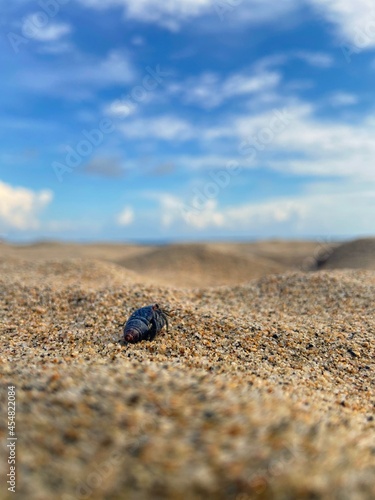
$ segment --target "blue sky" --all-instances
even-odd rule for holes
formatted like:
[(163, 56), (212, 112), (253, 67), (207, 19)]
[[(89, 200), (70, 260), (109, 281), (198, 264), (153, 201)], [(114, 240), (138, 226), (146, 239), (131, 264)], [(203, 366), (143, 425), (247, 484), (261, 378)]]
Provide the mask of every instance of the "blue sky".
[(0, 70), (0, 236), (17, 241), (44, 239), (142, 241), (218, 239), (349, 237), (373, 234), (375, 210), (375, 94), (375, 7), (372, 0), (285, 0), (281, 3), (268, 0), (106, 0), (0, 0)]

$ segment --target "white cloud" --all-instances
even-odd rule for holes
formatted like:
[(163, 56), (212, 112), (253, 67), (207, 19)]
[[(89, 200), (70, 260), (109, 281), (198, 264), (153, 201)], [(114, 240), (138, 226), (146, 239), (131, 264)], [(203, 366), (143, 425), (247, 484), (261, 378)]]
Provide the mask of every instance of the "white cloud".
[(306, 62), (307, 64), (321, 68), (328, 68), (332, 66), (334, 62), (333, 58), (330, 54), (319, 52), (297, 51), (295, 54), (296, 57)]
[(117, 223), (122, 226), (126, 226), (131, 224), (134, 220), (134, 213), (133, 209), (129, 206), (126, 206), (123, 210), (118, 216), (117, 219)]
[[(234, 115), (213, 123), (201, 123), (197, 125), (184, 119), (169, 115), (147, 119), (136, 119), (121, 125), (120, 130), (128, 139), (174, 141), (196, 140), (210, 152), (199, 157), (180, 156), (172, 160), (187, 168), (224, 168), (230, 159), (247, 168), (265, 167), (293, 175), (332, 176), (360, 179), (370, 181), (375, 180), (375, 144), (372, 139), (375, 116), (371, 113), (359, 120), (348, 122), (342, 120), (322, 118), (318, 117), (314, 106), (306, 102), (279, 97), (277, 104), (286, 104), (283, 106)], [(339, 93), (336, 97), (336, 104), (346, 105), (355, 101), (353, 98)]]
[(375, 6), (373, 0), (306, 0), (311, 4), (318, 9), (327, 20), (336, 26), (339, 39), (350, 43), (359, 49), (367, 49), (375, 47)]
[(311, 66), (314, 66), (322, 69), (331, 67), (334, 65), (335, 59), (332, 54), (325, 52), (320, 52), (304, 50), (285, 51), (281, 53), (275, 53), (269, 56), (264, 57), (255, 62), (254, 68), (259, 72), (275, 71), (279, 67), (283, 66), (294, 59), (299, 59)]
[(332, 105), (338, 107), (345, 106), (349, 106), (357, 104), (359, 100), (358, 96), (355, 95), (350, 93), (342, 92), (338, 92), (334, 93), (330, 96), (329, 101)]
[(177, 2), (174, 0), (165, 0), (161, 2), (158, 0), (137, 0), (136, 2), (132, 0), (108, 0), (104, 2), (101, 0), (81, 0), (81, 3), (96, 8), (101, 9), (113, 6), (123, 5), (126, 18), (134, 19), (139, 21), (157, 23), (173, 31), (178, 29), (181, 21), (185, 19), (197, 17), (207, 13), (215, 2), (212, 0), (180, 0)]
[(195, 210), (189, 211), (185, 205), (183, 208), (183, 216), (186, 223), (190, 226), (200, 230), (205, 229), (211, 227), (222, 227), (226, 225), (225, 216), (218, 208), (218, 204), (217, 200), (213, 199), (209, 199), (205, 201), (201, 211), (197, 211)]
[(222, 169), (226, 168), (229, 164), (233, 163), (234, 159), (242, 166), (247, 166), (246, 161), (241, 161), (241, 158), (236, 158), (233, 156), (228, 156), (216, 154), (202, 154), (198, 156), (186, 155), (174, 156), (173, 159), (174, 162), (178, 168), (185, 168), (191, 171), (195, 170), (216, 169)]
[(136, 119), (120, 126), (119, 128), (126, 137), (132, 139), (139, 139), (173, 141), (182, 141), (187, 140), (196, 135), (194, 128), (190, 123), (180, 118), (168, 115), (152, 118)]
[[(348, 123), (342, 121), (317, 118), (315, 114), (315, 108), (306, 102), (286, 102), (286, 107), (276, 111), (270, 110), (247, 116), (238, 116), (233, 118), (229, 126), (216, 128), (217, 138), (234, 136), (243, 146), (238, 155), (242, 159), (247, 158), (250, 166), (265, 166), (281, 172), (302, 175), (325, 176), (332, 176), (368, 180), (375, 180), (375, 144), (372, 140), (374, 117), (371, 113), (360, 122)], [(281, 111), (284, 120), (275, 120)], [(213, 134), (213, 129), (205, 133)]]
[(161, 207), (161, 211), (160, 215), (162, 226), (167, 227), (169, 226), (174, 222), (179, 219), (182, 212), (183, 207), (183, 203), (181, 199), (174, 195), (170, 193), (160, 192), (149, 192), (144, 194), (145, 198), (157, 201)]
[(115, 118), (123, 118), (127, 117), (136, 113), (137, 109), (137, 104), (130, 101), (124, 102), (120, 100), (116, 100), (108, 104), (104, 108), (104, 113)]
[(154, 200), (158, 202), (160, 209), (159, 215), (162, 225), (167, 228), (176, 224), (180, 225), (182, 223), (186, 225), (200, 230), (209, 227), (221, 227), (224, 223), (223, 215), (217, 210), (217, 200), (206, 199), (201, 210), (192, 209), (190, 204), (186, 203), (180, 198), (173, 194), (159, 191), (144, 193), (144, 197), (150, 200)]
[(258, 229), (267, 226), (276, 226), (281, 224), (285, 224), (302, 219), (306, 213), (306, 207), (302, 199), (282, 199), (257, 203), (249, 203), (234, 205), (223, 208), (219, 208), (217, 198), (205, 199), (203, 204), (200, 199), (198, 206), (194, 197), (190, 202), (182, 205), (184, 210), (180, 211), (179, 216), (183, 218), (188, 225), (198, 229), (205, 229), (211, 227), (222, 227), (228, 229)]
[(235, 227), (239, 230), (250, 230), (255, 232), (282, 233), (287, 229), (292, 234), (321, 234), (336, 235), (368, 233), (373, 232), (372, 218), (368, 215), (375, 212), (375, 185), (365, 191), (351, 192), (351, 186), (347, 185), (343, 191), (335, 193), (331, 191), (327, 193), (311, 192), (313, 193), (277, 199), (268, 202), (250, 203), (229, 207), (220, 211), (224, 222), (223, 226), (229, 229)]
[(0, 181), (0, 229), (11, 229), (24, 230), (39, 228), (38, 214), (52, 201), (53, 193), (49, 190), (43, 190), (39, 192), (35, 192), (26, 188), (19, 187), (15, 187)]
[(66, 35), (70, 33), (72, 29), (70, 25), (66, 23), (52, 23), (49, 18), (46, 23), (44, 19), (47, 15), (43, 12), (43, 18), (37, 13), (33, 13), (23, 19), (22, 30), (23, 35), (29, 38), (44, 42), (50, 42), (59, 40)]
[(370, 48), (375, 46), (375, 9), (373, 0), (284, 0), (280, 3), (273, 0), (261, 0), (225, 1), (221, 2), (217, 0), (136, 0), (80, 0), (83, 5), (98, 9), (103, 9), (118, 6), (123, 6), (125, 19), (132, 19), (143, 22), (158, 24), (172, 31), (177, 31), (185, 23), (192, 20), (197, 20), (206, 16), (205, 22), (199, 24), (200, 28), (211, 29), (214, 23), (222, 30), (229, 27), (274, 22), (280, 23), (281, 19), (288, 18), (306, 4), (315, 8), (322, 16), (336, 27), (339, 38), (362, 48)]
[(100, 59), (83, 55), (75, 52), (70, 60), (58, 65), (50, 64), (38, 64), (32, 69), (20, 70), (17, 76), (17, 85), (35, 91), (50, 95), (65, 95), (70, 98), (75, 97), (81, 99), (91, 96), (92, 89), (108, 87), (112, 85), (127, 84), (132, 83), (136, 77), (136, 73), (128, 53), (124, 51), (110, 51), (105, 58)]
[(206, 73), (200, 76), (189, 79), (182, 83), (175, 83), (168, 86), (168, 92), (171, 94), (181, 95), (182, 99), (185, 104), (195, 104), (207, 109), (213, 108), (219, 106), (226, 100), (234, 97), (266, 93), (277, 87), (281, 80), (281, 76), (278, 72), (264, 71), (256, 71), (252, 74), (236, 73), (222, 80), (217, 74), (211, 73)]
[(297, 4), (295, 0), (286, 0), (276, 3), (272, 0), (249, 0), (242, 2), (228, 1), (223, 3), (216, 0), (144, 0), (108, 0), (104, 2), (100, 0), (79, 0), (85, 5), (99, 9), (123, 5), (125, 18), (145, 22), (158, 24), (172, 31), (178, 31), (182, 24), (199, 17), (208, 16), (223, 28), (226, 24), (219, 22), (235, 18), (236, 22), (252, 24), (277, 19), (282, 15), (288, 13), (296, 8)]
[(124, 83), (128, 83), (133, 80), (135, 73), (133, 67), (127, 54), (117, 51), (112, 51), (108, 54), (107, 58), (99, 62), (98, 66), (96, 68), (94, 65), (87, 68), (82, 72), (82, 75), (86, 80), (90, 78), (105, 83), (115, 83), (119, 84)]
[(241, 232), (263, 235), (277, 234), (285, 235), (286, 231), (289, 235), (318, 235), (339, 236), (357, 234), (373, 234), (373, 217), (368, 215), (375, 213), (375, 182), (370, 186), (358, 186), (353, 188), (353, 183), (349, 182), (333, 189), (331, 183), (311, 185), (311, 189), (302, 194), (288, 197), (278, 198), (268, 201), (239, 203), (224, 207), (219, 207), (220, 195), (215, 198), (201, 201), (198, 210), (193, 200), (183, 200), (170, 193), (160, 192), (148, 193), (147, 198), (157, 201), (159, 205), (159, 211), (158, 216), (162, 225), (171, 230), (208, 230), (219, 229), (229, 231), (238, 235)]
[(295, 220), (301, 219), (306, 213), (306, 204), (300, 199), (279, 199), (268, 202), (254, 203), (249, 203), (241, 205), (229, 207), (222, 213), (227, 226), (233, 225), (253, 228), (285, 223)]
[(145, 92), (142, 96), (142, 100), (138, 101), (132, 98), (130, 94), (125, 95), (125, 94), (118, 99), (106, 104), (103, 108), (103, 112), (108, 115), (115, 119), (121, 119), (126, 118), (132, 115), (139, 114), (142, 108), (154, 101), (158, 100), (156, 94), (148, 91), (147, 93)]
[[(374, 163), (375, 153), (375, 144), (371, 141), (372, 133), (371, 128), (365, 121), (358, 125), (333, 122), (325, 122), (315, 119), (311, 116), (296, 120), (286, 131), (275, 139), (276, 146), (288, 154), (289, 158), (300, 156), (299, 160), (295, 159), (288, 162), (283, 160), (279, 162), (279, 169), (293, 173), (327, 176), (332, 175), (350, 177), (371, 180), (375, 179)], [(278, 162), (274, 161), (274, 168)]]

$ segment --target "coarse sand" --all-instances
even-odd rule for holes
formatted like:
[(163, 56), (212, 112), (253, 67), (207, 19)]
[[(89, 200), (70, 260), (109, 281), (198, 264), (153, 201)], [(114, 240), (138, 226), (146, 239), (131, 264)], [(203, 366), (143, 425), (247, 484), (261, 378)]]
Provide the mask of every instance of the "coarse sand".
[[(0, 499), (20, 498), (29, 500), (116, 499), (132, 500), (173, 499), (307, 499), (368, 500), (375, 498), (375, 272), (363, 270), (339, 270), (312, 272), (286, 271), (261, 277), (243, 284), (208, 287), (203, 274), (200, 288), (179, 288), (111, 262), (84, 258), (58, 257), (34, 259), (6, 254), (0, 260), (0, 350), (1, 402), (0, 425), (1, 450), (0, 463)], [(153, 342), (122, 345), (122, 325), (135, 308), (154, 303), (172, 313), (170, 332), (162, 331)], [(16, 386), (17, 494), (7, 492), (6, 477), (8, 466), (6, 402), (8, 385)]]

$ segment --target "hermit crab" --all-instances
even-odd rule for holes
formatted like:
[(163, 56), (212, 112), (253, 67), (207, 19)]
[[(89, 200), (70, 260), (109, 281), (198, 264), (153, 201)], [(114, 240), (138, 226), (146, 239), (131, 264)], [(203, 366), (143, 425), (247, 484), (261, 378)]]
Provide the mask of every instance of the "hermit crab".
[(168, 333), (168, 317), (170, 314), (166, 311), (160, 308), (158, 304), (154, 304), (140, 308), (133, 312), (127, 321), (124, 326), (124, 341), (127, 343), (136, 343), (145, 340), (153, 340), (157, 334), (161, 331), (165, 325)]

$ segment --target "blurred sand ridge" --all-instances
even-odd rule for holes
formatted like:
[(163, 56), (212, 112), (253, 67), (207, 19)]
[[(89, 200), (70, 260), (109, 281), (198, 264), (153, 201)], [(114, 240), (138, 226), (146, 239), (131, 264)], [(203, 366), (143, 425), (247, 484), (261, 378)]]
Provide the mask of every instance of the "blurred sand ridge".
[(294, 270), (309, 267), (319, 246), (316, 242), (302, 241), (276, 241), (249, 243), (192, 243), (164, 245), (160, 246), (121, 244), (85, 244), (42, 242), (29, 245), (13, 245), (3, 244), (0, 248), (0, 258), (10, 258), (39, 263), (46, 261), (67, 261), (71, 259), (94, 260), (112, 263), (137, 273), (142, 281), (154, 282), (160, 284), (182, 287), (211, 286), (243, 283), (270, 274), (281, 273), (290, 269)]

